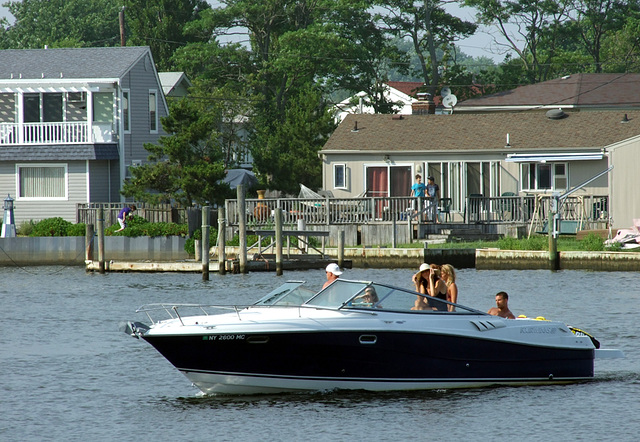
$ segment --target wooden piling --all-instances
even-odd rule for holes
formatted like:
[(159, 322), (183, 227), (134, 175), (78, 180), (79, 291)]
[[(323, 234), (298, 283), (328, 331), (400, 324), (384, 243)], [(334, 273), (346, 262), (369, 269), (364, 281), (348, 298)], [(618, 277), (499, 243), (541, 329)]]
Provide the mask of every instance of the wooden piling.
[(86, 224), (85, 237), (85, 261), (93, 261), (94, 253), (94, 237), (95, 233), (93, 224)]
[(278, 207), (275, 211), (275, 234), (276, 248), (275, 252), (276, 266), (276, 274), (280, 277), (283, 273), (283, 240), (282, 217), (282, 209)]
[(210, 256), (209, 258), (210, 242), (210, 206), (203, 206), (202, 211), (202, 250), (201, 254), (202, 260), (202, 278), (205, 282), (209, 280), (209, 264)]
[(343, 266), (344, 268), (344, 252), (345, 234), (344, 230), (339, 231), (338, 240), (338, 248), (337, 252), (338, 258), (338, 266), (342, 268)]
[(224, 206), (220, 206), (218, 209), (218, 254), (219, 274), (224, 275), (226, 272), (226, 250), (225, 246), (226, 242), (226, 210)]
[(239, 232), (239, 254), (238, 258), (239, 264), (239, 269), (240, 273), (247, 273), (247, 244), (246, 221), (246, 207), (244, 185), (241, 184), (237, 186), (237, 204)]
[(549, 266), (550, 270), (554, 271), (559, 270), (559, 255), (557, 249), (557, 240), (555, 220), (555, 214), (550, 209), (548, 219), (548, 230), (549, 252)]
[(100, 275), (105, 273), (105, 262), (104, 239), (104, 208), (102, 204), (101, 204), (98, 210), (97, 226), (98, 234), (98, 249), (99, 271)]

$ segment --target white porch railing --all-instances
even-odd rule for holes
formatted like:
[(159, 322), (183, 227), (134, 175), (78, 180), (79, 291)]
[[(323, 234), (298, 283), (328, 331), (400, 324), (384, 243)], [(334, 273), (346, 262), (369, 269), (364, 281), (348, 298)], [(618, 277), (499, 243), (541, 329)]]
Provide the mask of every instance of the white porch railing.
[(47, 123), (4, 123), (0, 124), (0, 146), (19, 145), (52, 144), (81, 144), (93, 142), (90, 129), (91, 125), (86, 122), (49, 122)]

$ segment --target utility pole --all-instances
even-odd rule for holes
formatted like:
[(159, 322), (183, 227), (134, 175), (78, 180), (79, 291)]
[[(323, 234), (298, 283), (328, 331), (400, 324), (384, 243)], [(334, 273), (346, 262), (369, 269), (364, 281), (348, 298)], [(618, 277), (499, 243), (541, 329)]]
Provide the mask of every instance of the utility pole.
[(119, 21), (120, 39), (121, 45), (122, 47), (126, 46), (125, 33), (125, 20), (124, 22), (125, 17), (124, 15), (125, 7), (123, 6), (120, 11), (119, 14)]

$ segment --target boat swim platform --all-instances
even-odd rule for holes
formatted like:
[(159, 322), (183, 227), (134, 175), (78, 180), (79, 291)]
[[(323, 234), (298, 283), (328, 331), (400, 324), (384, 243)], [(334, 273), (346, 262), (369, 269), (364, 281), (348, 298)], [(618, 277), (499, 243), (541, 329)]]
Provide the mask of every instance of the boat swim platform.
[[(109, 272), (167, 272), (190, 273), (202, 273), (203, 266), (202, 262), (191, 260), (176, 262), (138, 261), (119, 261), (109, 260), (104, 263), (104, 271)], [(336, 262), (336, 259), (312, 259), (308, 258), (302, 259), (283, 259), (282, 264), (282, 269), (287, 271), (296, 270), (324, 269), (329, 263)], [(247, 261), (246, 270), (250, 272), (271, 271), (276, 272), (276, 259), (268, 256), (264, 256), (258, 259)], [(240, 273), (240, 265), (238, 259), (226, 261), (225, 269), (226, 273)], [(101, 270), (99, 261), (85, 261), (85, 269), (92, 272)], [(209, 261), (209, 273), (218, 273), (220, 269), (218, 261)], [(343, 268), (352, 268), (352, 260), (343, 260)]]

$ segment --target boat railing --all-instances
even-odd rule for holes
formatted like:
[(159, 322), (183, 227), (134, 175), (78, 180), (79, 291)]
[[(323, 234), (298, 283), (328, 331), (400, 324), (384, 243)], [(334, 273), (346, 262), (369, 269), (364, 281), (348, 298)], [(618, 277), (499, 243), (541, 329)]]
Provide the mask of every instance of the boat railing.
[[(323, 310), (339, 310), (341, 306), (324, 306), (301, 304), (284, 304), (262, 305), (251, 304), (249, 305), (225, 305), (183, 304), (175, 304), (177, 303), (163, 304), (146, 304), (136, 310), (136, 313), (144, 313), (152, 325), (165, 320), (176, 319), (180, 320), (183, 325), (182, 319), (190, 316), (194, 316), (193, 312), (198, 312), (198, 315), (210, 316), (224, 312), (235, 312), (240, 320), (242, 320), (241, 313), (254, 309), (277, 308), (294, 308), (300, 311), (304, 309)], [(369, 314), (376, 314), (376, 311), (371, 311), (350, 309), (349, 311), (358, 313)], [(160, 314), (163, 317), (159, 318)]]

